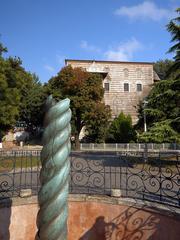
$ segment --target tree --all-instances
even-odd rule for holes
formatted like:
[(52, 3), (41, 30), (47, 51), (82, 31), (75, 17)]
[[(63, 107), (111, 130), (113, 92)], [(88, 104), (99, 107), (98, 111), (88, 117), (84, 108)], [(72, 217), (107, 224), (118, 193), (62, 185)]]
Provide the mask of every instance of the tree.
[(136, 139), (136, 134), (134, 129), (133, 129), (131, 116), (129, 115), (126, 116), (122, 111), (119, 116), (113, 120), (108, 131), (107, 136), (106, 142), (121, 143), (127, 143), (131, 141), (135, 141)]
[(38, 78), (35, 74), (30, 74), (29, 72), (29, 74), (26, 78), (26, 80), (23, 87), (21, 91), (21, 101), (19, 111), (19, 116), (18, 120), (21, 121), (25, 121), (28, 127), (32, 129), (35, 128), (42, 126), (43, 122), (44, 108), (44, 104), (46, 96), (44, 89)]
[[(22, 84), (22, 80), (23, 79), (19, 78), (18, 71), (15, 70), (20, 63), (20, 60), (17, 58), (12, 58), (4, 59), (1, 54), (0, 57), (0, 104), (1, 108), (0, 115), (0, 139), (4, 135), (5, 131), (9, 129), (15, 123), (19, 113), (20, 95), (20, 89)], [(5, 47), (1, 47), (2, 50)]]
[[(147, 98), (147, 104), (144, 110), (142, 106), (139, 112), (139, 117), (138, 128), (142, 130), (143, 122), (143, 116), (145, 111), (147, 120), (148, 132), (140, 135), (140, 140), (147, 139), (148, 141), (159, 142), (171, 142), (176, 139), (178, 141), (177, 137), (180, 130), (180, 91), (180, 79), (174, 79), (176, 80), (169, 79), (171, 80), (166, 80), (158, 82), (153, 88)], [(167, 135), (166, 132), (172, 133)], [(162, 136), (166, 136), (163, 140)], [(156, 138), (159, 134), (159, 139)], [(156, 131), (156, 137), (155, 133)], [(173, 136), (174, 133), (174, 138)], [(169, 140), (168, 138), (169, 135)]]
[(145, 133), (140, 135), (139, 137), (139, 141), (142, 142), (149, 142), (162, 143), (164, 142), (169, 143), (167, 142), (172, 143), (177, 142), (178, 144), (180, 136), (177, 131), (176, 131), (172, 128), (170, 123), (169, 120), (163, 120), (165, 121), (158, 122), (153, 124), (153, 126), (149, 129), (151, 130)]
[[(175, 18), (176, 19), (171, 20), (167, 26), (167, 30), (171, 33), (172, 37), (172, 42), (175, 42), (175, 44), (170, 48), (168, 52), (171, 53), (171, 52), (175, 53), (174, 59), (174, 63), (170, 68), (168, 72), (169, 76), (172, 72), (176, 73), (175, 72), (177, 73), (176, 78), (176, 79), (180, 78), (180, 16), (179, 16)], [(176, 11), (178, 15), (180, 14), (180, 9), (179, 7)]]
[(1, 57), (3, 53), (7, 52), (7, 48), (6, 47), (5, 48), (1, 42), (0, 45), (0, 55)]
[[(46, 87), (48, 90), (47, 92), (53, 95), (58, 100), (62, 98), (68, 97), (71, 101), (72, 119), (72, 133), (75, 137), (75, 146), (78, 150), (80, 146), (79, 139), (79, 135), (83, 127), (87, 125), (89, 121), (87, 115), (94, 112), (97, 110), (97, 105), (101, 103), (103, 97), (104, 91), (102, 85), (102, 78), (100, 74), (89, 73), (84, 71), (80, 68), (74, 68), (74, 69), (70, 66), (66, 66), (59, 72), (57, 76), (50, 79)], [(106, 111), (105, 107), (103, 111)]]
[[(144, 110), (141, 104), (139, 111), (139, 121), (137, 126), (141, 131), (143, 123), (143, 114), (146, 112), (148, 129), (147, 133), (140, 134), (139, 139), (140, 141), (162, 142), (180, 142), (180, 73), (179, 75), (180, 63), (179, 53), (180, 51), (180, 25), (176, 24), (180, 21), (180, 18), (178, 17), (171, 21), (167, 26), (167, 30), (171, 32), (172, 36), (172, 41), (176, 41), (176, 44), (170, 48), (169, 52), (175, 52), (174, 63), (170, 67), (168, 71), (168, 75), (166, 80), (158, 82), (153, 88), (150, 93), (147, 99), (147, 104)], [(180, 9), (176, 10), (179, 14)]]
[(111, 117), (111, 114), (110, 107), (101, 102), (97, 103), (95, 103), (93, 108), (92, 111), (88, 112), (86, 115), (86, 127), (87, 137), (91, 142), (100, 143), (105, 142), (105, 139), (109, 125), (109, 121)]
[(42, 113), (41, 108), (43, 104), (44, 98), (42, 86), (37, 79), (35, 75), (28, 72), (22, 67), (22, 60), (18, 57), (12, 57), (4, 58), (3, 53), (7, 52), (7, 48), (5, 48), (0, 42), (0, 104), (1, 108), (0, 115), (0, 139), (4, 135), (7, 130), (11, 129), (15, 125), (17, 121), (26, 121), (27, 125), (28, 124), (38, 125), (42, 118)]
[(164, 80), (167, 79), (167, 75), (168, 71), (173, 64), (173, 61), (168, 59), (162, 60), (162, 59), (154, 63), (154, 69), (156, 73), (157, 73), (160, 78), (160, 79)]

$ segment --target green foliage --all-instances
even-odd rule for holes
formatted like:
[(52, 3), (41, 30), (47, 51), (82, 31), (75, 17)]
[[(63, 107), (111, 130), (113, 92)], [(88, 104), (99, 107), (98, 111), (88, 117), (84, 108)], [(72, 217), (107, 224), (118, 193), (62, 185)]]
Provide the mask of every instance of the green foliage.
[(165, 120), (160, 122), (154, 123), (150, 130), (150, 131), (147, 132), (140, 135), (139, 137), (139, 141), (142, 142), (147, 142), (164, 143), (162, 142), (170, 143), (174, 142), (179, 143), (180, 135), (180, 134), (173, 129), (169, 120)]
[(17, 57), (13, 57), (5, 58), (1, 55), (8, 50), (0, 43), (0, 105), (1, 109), (0, 114), (0, 139), (4, 134), (4, 133), (15, 125), (16, 121), (25, 121), (29, 125), (36, 125), (40, 124), (42, 117), (41, 111), (44, 99), (44, 96), (41, 85), (38, 81), (36, 76), (26, 71), (22, 66), (22, 61)]
[(133, 129), (131, 116), (129, 115), (126, 116), (122, 111), (119, 116), (113, 120), (113, 121), (110, 126), (108, 131), (107, 136), (106, 142), (121, 143), (126, 143), (131, 142), (136, 140), (136, 134), (134, 129)]
[(167, 30), (171, 33), (172, 37), (172, 42), (175, 42), (175, 44), (170, 48), (168, 52), (172, 52), (175, 53), (174, 59), (174, 63), (170, 68), (168, 72), (169, 76), (172, 72), (176, 73), (176, 79), (180, 78), (180, 15), (179, 17), (180, 12), (180, 8), (179, 7), (176, 11), (178, 15), (179, 16), (172, 20), (171, 20), (167, 26)]
[(139, 141), (145, 140), (155, 142), (165, 142), (179, 141), (178, 139), (180, 128), (180, 123), (179, 125), (180, 117), (180, 82), (179, 78), (174, 80), (166, 80), (158, 82), (153, 88), (149, 95), (147, 99), (147, 104), (144, 111), (142, 105), (139, 111), (139, 121), (137, 126), (139, 130), (143, 130), (144, 119), (143, 121), (144, 112), (146, 115), (148, 129), (148, 132), (143, 134), (139, 136)]
[(37, 76), (34, 74), (28, 74), (30, 75), (26, 76), (26, 80), (21, 91), (21, 101), (19, 111), (19, 121), (25, 121), (28, 126), (32, 128), (33, 127), (43, 126), (42, 125), (43, 121), (44, 109), (44, 104), (46, 96), (45, 91), (42, 85), (39, 81)]
[[(154, 69), (155, 71), (162, 80), (167, 79), (167, 75), (168, 71), (173, 64), (174, 62), (171, 60), (167, 59), (163, 60), (162, 59), (154, 63)], [(170, 75), (169, 78), (171, 77)]]
[(159, 119), (165, 120), (166, 119), (173, 119), (178, 117), (180, 112), (179, 104), (180, 90), (180, 81), (178, 80), (166, 80), (164, 81), (160, 81), (153, 89), (150, 94), (148, 98), (148, 102), (147, 109), (146, 111), (148, 115), (153, 117), (155, 122)]
[[(180, 22), (180, 17), (175, 18), (167, 26), (168, 31), (171, 33), (173, 42), (176, 41), (175, 45), (170, 48), (169, 52), (175, 52), (174, 62), (170, 63), (169, 61), (159, 62), (157, 66), (159, 66), (163, 73), (164, 66), (170, 64), (168, 71), (163, 75), (167, 74), (166, 79), (155, 84), (149, 95), (147, 99), (147, 104), (144, 110), (141, 104), (139, 111), (139, 120), (137, 128), (142, 132), (143, 126), (143, 117), (145, 113), (146, 115), (148, 129), (147, 133), (142, 133), (139, 136), (139, 141), (151, 142), (155, 142), (159, 143), (164, 142), (180, 142), (180, 73), (180, 36), (180, 25), (177, 24)], [(180, 14), (180, 9), (177, 9), (177, 13)]]
[(7, 48), (6, 47), (5, 48), (1, 42), (0, 45), (0, 55), (1, 57), (3, 53), (7, 52)]
[[(91, 113), (95, 114), (94, 117), (95, 117), (94, 122), (98, 121), (98, 116), (103, 120), (102, 114), (103, 110), (107, 113), (107, 116), (109, 116), (108, 110), (105, 106), (100, 104), (102, 100), (104, 92), (102, 85), (102, 78), (100, 74), (95, 74), (84, 71), (80, 68), (72, 68), (71, 66), (67, 66), (60, 71), (57, 76), (50, 79), (46, 87), (48, 94), (52, 94), (57, 100), (67, 97), (71, 99), (72, 121), (72, 133), (75, 137), (75, 142), (76, 148), (79, 148), (79, 135), (82, 128), (87, 125), (91, 134), (93, 129), (89, 126), (93, 126), (93, 119), (91, 124), (87, 116), (92, 114)], [(96, 113), (94, 112), (100, 110), (101, 114)]]
[(20, 60), (16, 58), (12, 58), (4, 59), (1, 55), (0, 58), (0, 104), (1, 108), (0, 115), (0, 133), (1, 137), (7, 129), (11, 127), (15, 123), (19, 113), (19, 106), (21, 98), (20, 94), (20, 90), (22, 85), (22, 80), (19, 73), (19, 68)]
[(100, 102), (96, 104), (95, 104), (91, 111), (86, 114), (86, 118), (85, 120), (86, 124), (86, 128), (87, 136), (90, 142), (100, 143), (105, 142), (105, 139), (109, 125), (109, 121), (111, 117), (111, 114), (110, 107), (105, 105), (105, 104)]

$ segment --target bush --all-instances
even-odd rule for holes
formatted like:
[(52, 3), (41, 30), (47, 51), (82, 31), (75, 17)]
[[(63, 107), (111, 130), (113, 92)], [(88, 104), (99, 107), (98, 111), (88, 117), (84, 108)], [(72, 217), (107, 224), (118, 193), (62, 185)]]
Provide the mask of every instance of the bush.
[(136, 133), (134, 129), (133, 129), (131, 116), (129, 115), (126, 116), (122, 111), (118, 117), (114, 119), (109, 128), (108, 131), (106, 139), (106, 142), (115, 143), (127, 143), (131, 142), (136, 141)]

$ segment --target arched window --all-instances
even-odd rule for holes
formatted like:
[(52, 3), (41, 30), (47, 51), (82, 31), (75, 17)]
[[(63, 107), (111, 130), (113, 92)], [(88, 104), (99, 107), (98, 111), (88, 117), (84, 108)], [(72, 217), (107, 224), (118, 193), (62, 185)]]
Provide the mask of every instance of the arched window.
[(137, 83), (136, 86), (136, 88), (137, 92), (141, 92), (142, 90), (142, 84), (141, 83)]
[(104, 84), (104, 88), (105, 92), (109, 92), (110, 87), (109, 82), (105, 82)]
[(129, 76), (129, 71), (126, 67), (123, 71), (124, 73), (124, 78), (128, 78)]
[(125, 82), (124, 85), (124, 92), (129, 92), (129, 83)]
[(137, 78), (141, 78), (143, 74), (142, 70), (139, 68), (137, 68), (136, 71)]

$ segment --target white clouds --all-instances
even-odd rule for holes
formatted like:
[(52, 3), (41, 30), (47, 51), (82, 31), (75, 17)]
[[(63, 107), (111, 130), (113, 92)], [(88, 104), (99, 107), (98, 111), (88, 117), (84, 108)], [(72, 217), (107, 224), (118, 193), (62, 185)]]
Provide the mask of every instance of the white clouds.
[(169, 18), (173, 17), (174, 14), (172, 10), (167, 9), (158, 7), (155, 3), (148, 1), (144, 1), (144, 2), (138, 5), (136, 5), (128, 7), (124, 6), (118, 9), (114, 12), (117, 15), (122, 16), (126, 16), (130, 18), (131, 19), (143, 19), (148, 18), (155, 21), (158, 21), (164, 18)]
[(93, 45), (91, 45), (86, 41), (82, 40), (84, 41), (81, 41), (80, 47), (85, 50), (90, 52), (94, 52), (99, 53), (101, 52), (101, 49)]
[(82, 49), (93, 52), (100, 53), (102, 58), (107, 60), (122, 61), (129, 61), (133, 59), (133, 57), (134, 53), (143, 48), (143, 46), (136, 38), (132, 37), (131, 39), (125, 42), (121, 42), (118, 46), (109, 48), (108, 50), (103, 50), (105, 51), (100, 50), (100, 48), (94, 46), (87, 43), (87, 41), (81, 41), (81, 43), (80, 45)]
[(51, 66), (47, 64), (43, 66), (45, 67), (44, 68), (48, 71), (52, 73), (55, 71), (54, 67)]
[(115, 48), (109, 50), (104, 53), (104, 55), (107, 60), (128, 61), (132, 60), (133, 58), (133, 54), (139, 50), (140, 50), (144, 47), (143, 46), (139, 41), (134, 38), (133, 38), (128, 41), (120, 44)]

